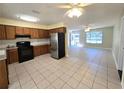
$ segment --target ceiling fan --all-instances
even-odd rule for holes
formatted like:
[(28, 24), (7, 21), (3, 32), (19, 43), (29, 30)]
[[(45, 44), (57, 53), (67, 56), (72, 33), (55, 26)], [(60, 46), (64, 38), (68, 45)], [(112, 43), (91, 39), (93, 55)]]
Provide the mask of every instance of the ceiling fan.
[(77, 18), (81, 16), (84, 9), (84, 7), (89, 6), (87, 5), (91, 5), (91, 3), (70, 3), (72, 4), (68, 4), (57, 6), (59, 8), (70, 9), (64, 14), (66, 15), (70, 17), (70, 18), (77, 17)]

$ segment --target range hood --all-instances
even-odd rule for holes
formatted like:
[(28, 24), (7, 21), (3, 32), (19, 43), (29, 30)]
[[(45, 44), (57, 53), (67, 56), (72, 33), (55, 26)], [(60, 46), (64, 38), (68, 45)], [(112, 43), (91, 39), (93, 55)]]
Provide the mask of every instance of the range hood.
[(31, 38), (31, 35), (16, 35), (16, 38)]

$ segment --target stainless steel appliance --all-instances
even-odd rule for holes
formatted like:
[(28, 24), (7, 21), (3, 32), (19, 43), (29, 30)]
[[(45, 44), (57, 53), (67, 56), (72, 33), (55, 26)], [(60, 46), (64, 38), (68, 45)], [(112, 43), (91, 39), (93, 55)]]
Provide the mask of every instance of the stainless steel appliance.
[(58, 59), (59, 59), (65, 56), (65, 34), (63, 33), (51, 33), (50, 36), (50, 41), (51, 47), (50, 45), (51, 53), (51, 57)]
[(19, 62), (19, 63), (23, 63), (22, 62), (30, 60), (34, 58), (33, 51), (33, 46), (31, 46), (29, 41), (20, 41), (22, 42), (17, 42), (16, 45), (18, 48)]

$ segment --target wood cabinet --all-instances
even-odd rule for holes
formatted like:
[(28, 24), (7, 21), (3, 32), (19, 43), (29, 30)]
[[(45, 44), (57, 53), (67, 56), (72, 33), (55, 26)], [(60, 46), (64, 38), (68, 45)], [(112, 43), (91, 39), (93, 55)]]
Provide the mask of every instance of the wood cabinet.
[(30, 28), (22, 27), (16, 27), (16, 35), (30, 35)]
[(16, 47), (15, 49), (11, 49), (7, 50), (7, 60), (8, 64), (12, 64), (13, 63), (18, 62), (19, 58), (18, 60), (18, 49)]
[(44, 30), (43, 34), (44, 32), (43, 36), (44, 34), (44, 38), (49, 38), (49, 34), (48, 30)]
[(30, 28), (24, 28), (24, 33), (23, 31), (24, 35), (31, 35)]
[(35, 58), (37, 56), (39, 56), (43, 54), (49, 53), (48, 49), (48, 45), (37, 45), (39, 46), (34, 46), (34, 54)]
[(50, 34), (51, 33), (61, 32), (66, 33), (66, 28), (65, 27), (61, 27), (59, 28), (55, 28), (50, 30)]
[(48, 45), (42, 45), (41, 48), (41, 55), (44, 54), (48, 53)]
[(41, 54), (41, 48), (40, 47), (42, 46), (34, 46), (33, 50), (34, 48), (34, 54), (35, 58), (36, 56), (40, 56)]
[(6, 32), (6, 38), (9, 39), (15, 39), (15, 34), (16, 34), (15, 30), (15, 26), (7, 26), (6, 24), (5, 28)]
[(39, 37), (39, 30), (34, 28), (32, 28), (31, 31), (31, 38), (36, 39), (40, 38)]
[(0, 25), (0, 40), (5, 40), (6, 38), (5, 26), (4, 25)]
[(32, 40), (33, 39), (37, 39), (50, 38), (50, 33), (62, 32), (65, 33), (66, 32), (66, 28), (65, 27), (61, 27), (48, 30), (42, 29), (32, 28), (24, 27), (14, 26), (4, 25), (0, 25), (0, 40), (9, 39), (9, 40), (12, 39), (16, 39), (16, 35), (31, 35)]
[(48, 45), (48, 53), (50, 53), (50, 45)]
[(0, 89), (7, 89), (8, 87), (8, 78), (7, 69), (6, 60), (0, 60)]
[(24, 31), (23, 27), (20, 27), (16, 26), (16, 35), (23, 35), (23, 29)]
[(39, 29), (39, 38), (49, 38), (49, 32), (47, 30)]

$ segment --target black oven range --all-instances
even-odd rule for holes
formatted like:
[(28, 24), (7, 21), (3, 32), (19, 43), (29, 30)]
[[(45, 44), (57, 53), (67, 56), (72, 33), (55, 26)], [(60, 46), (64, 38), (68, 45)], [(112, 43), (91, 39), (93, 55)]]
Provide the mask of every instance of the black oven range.
[(19, 41), (21, 42), (17, 42), (16, 45), (18, 48), (19, 62), (19, 63), (23, 63), (22, 62), (30, 60), (34, 58), (33, 49), (33, 45), (32, 47), (29, 41)]

